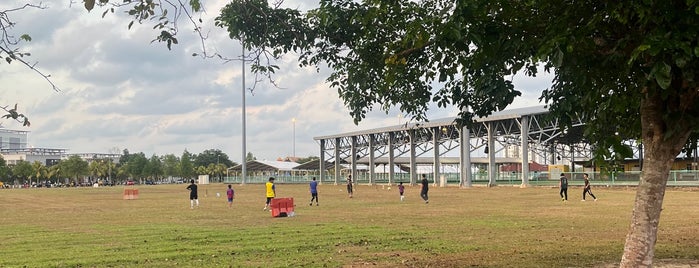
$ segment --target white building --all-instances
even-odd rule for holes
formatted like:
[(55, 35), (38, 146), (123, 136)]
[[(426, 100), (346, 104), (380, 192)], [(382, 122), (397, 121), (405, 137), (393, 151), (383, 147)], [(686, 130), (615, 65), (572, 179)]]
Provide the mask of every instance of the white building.
[(6, 162), (7, 165), (14, 165), (21, 161), (26, 161), (32, 163), (36, 161), (40, 162), (46, 166), (50, 166), (58, 163), (65, 154), (66, 150), (64, 149), (36, 148), (29, 148), (27, 145), (27, 138), (29, 131), (14, 130), (4, 129), (0, 128), (0, 154)]
[(0, 128), (0, 150), (11, 149), (22, 149), (27, 148), (27, 137), (28, 131), (12, 130)]

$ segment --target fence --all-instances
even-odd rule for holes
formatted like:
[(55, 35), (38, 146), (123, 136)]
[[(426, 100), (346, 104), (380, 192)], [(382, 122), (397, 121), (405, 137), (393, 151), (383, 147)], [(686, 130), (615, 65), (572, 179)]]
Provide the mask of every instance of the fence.
[[(609, 173), (593, 172), (565, 172), (564, 174), (568, 177), (570, 185), (584, 185), (583, 174), (588, 173), (591, 185), (620, 186), (633, 186), (637, 185), (641, 176), (641, 171), (630, 171), (628, 172)], [(679, 170), (675, 171), (671, 171), (668, 180), (667, 186), (699, 186), (699, 170)], [(536, 186), (554, 186), (558, 185), (560, 173), (550, 174), (547, 172), (531, 172), (529, 175), (529, 184)], [(522, 183), (521, 178), (521, 173), (513, 172), (500, 172), (496, 174), (496, 184), (501, 185), (519, 185)], [(275, 176), (275, 183), (308, 183), (314, 175), (299, 175), (297, 176), (287, 175), (285, 176)], [(477, 172), (472, 174), (472, 184), (477, 185), (487, 185), (489, 181), (488, 172)], [(449, 185), (459, 185), (461, 178), (460, 173), (443, 173), (439, 175), (444, 177)], [(396, 173), (392, 182), (394, 184), (401, 182), (406, 183), (410, 183), (410, 174), (406, 173)], [(246, 183), (264, 183), (268, 181), (269, 176), (246, 176)], [(362, 172), (357, 174), (354, 182), (364, 184), (369, 183), (369, 173)], [(388, 184), (389, 180), (387, 174), (377, 174), (373, 181), (377, 184)], [(331, 184), (335, 183), (335, 177), (331, 174), (321, 178), (315, 176), (321, 184)], [(240, 176), (232, 176), (230, 177), (225, 177), (223, 183), (227, 183), (238, 184), (242, 182)], [(338, 184), (344, 184), (346, 180), (346, 174), (338, 180)], [(430, 181), (432, 179), (433, 174), (425, 174)]]

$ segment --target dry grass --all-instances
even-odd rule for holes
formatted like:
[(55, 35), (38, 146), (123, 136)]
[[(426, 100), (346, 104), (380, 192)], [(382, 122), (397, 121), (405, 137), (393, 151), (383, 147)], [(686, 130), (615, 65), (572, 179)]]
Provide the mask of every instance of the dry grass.
[[(0, 267), (348, 267), (601, 267), (619, 263), (635, 193), (635, 188), (593, 188), (600, 201), (580, 202), (581, 188), (569, 188), (569, 202), (560, 202), (557, 188), (539, 187), (522, 189), (509, 187), (459, 189), (454, 187), (430, 189), (430, 204), (421, 203), (417, 187), (406, 187), (406, 202), (400, 202), (396, 187), (390, 190), (383, 186), (357, 186), (354, 198), (348, 199), (343, 186), (320, 185), (320, 206), (308, 206), (309, 196), (306, 185), (277, 184), (278, 197), (295, 197), (296, 217), (274, 218), (262, 210), (264, 203), (264, 185), (234, 185), (237, 194), (233, 209), (228, 209), (225, 198), (225, 184), (200, 185), (200, 208), (189, 210), (188, 193), (184, 184), (173, 185), (141, 186), (139, 200), (122, 200), (123, 187), (57, 189), (1, 189)], [(685, 188), (667, 190), (655, 255), (661, 263), (691, 265), (699, 258), (698, 190)]]

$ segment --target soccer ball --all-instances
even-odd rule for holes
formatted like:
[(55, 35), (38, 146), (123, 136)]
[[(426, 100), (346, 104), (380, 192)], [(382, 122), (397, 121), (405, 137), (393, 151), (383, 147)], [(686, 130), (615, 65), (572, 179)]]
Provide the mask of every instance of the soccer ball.
[(220, 197), (220, 193), (216, 193), (216, 197)]
[(391, 190), (391, 187), (387, 187), (388, 190)]

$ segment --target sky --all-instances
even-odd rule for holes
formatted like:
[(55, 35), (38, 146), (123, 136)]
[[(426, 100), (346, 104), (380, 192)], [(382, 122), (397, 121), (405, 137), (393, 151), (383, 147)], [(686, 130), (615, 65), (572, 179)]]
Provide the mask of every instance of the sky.
[[(26, 127), (9, 120), (0, 121), (3, 128), (29, 131), (28, 147), (65, 149), (70, 153), (120, 153), (125, 149), (132, 153), (143, 152), (146, 156), (172, 154), (180, 156), (185, 150), (197, 154), (209, 149), (220, 149), (236, 163), (243, 159), (242, 144), (242, 70), (240, 61), (227, 62), (191, 56), (202, 51), (202, 40), (191, 30), (192, 26), (183, 20), (179, 24), (178, 43), (169, 51), (163, 43), (151, 42), (157, 34), (150, 22), (127, 29), (130, 19), (119, 10), (102, 18), (103, 8), (96, 7), (92, 12), (87, 12), (79, 0), (23, 0), (8, 0), (0, 2), (0, 9), (5, 10), (31, 3), (47, 7), (43, 9), (30, 8), (11, 13), (10, 18), (17, 24), (10, 30), (13, 35), (30, 34), (32, 42), (21, 44), (22, 51), (32, 53), (26, 60), (48, 76), (61, 91), (54, 91), (49, 83), (29, 68), (18, 63), (0, 64), (0, 105), (18, 105), (20, 111), (29, 117), (32, 126)], [(336, 91), (324, 82), (330, 71), (298, 67), (294, 56), (281, 59), (275, 80), (279, 87), (265, 82), (259, 82), (254, 90), (245, 92), (246, 149), (259, 159), (272, 160), (288, 156), (306, 157), (319, 155), (320, 149), (315, 137), (401, 124), (410, 119), (397, 109), (386, 112), (376, 109), (356, 126)], [(224, 29), (215, 27), (213, 20), (228, 0), (203, 0), (205, 12), (200, 15), (207, 38), (205, 44), (207, 50), (232, 58), (242, 54), (239, 41), (230, 39)], [(552, 75), (544, 75), (534, 78), (518, 75), (512, 78), (516, 88), (523, 93), (508, 108), (542, 105), (538, 100), (542, 90), (550, 86)], [(427, 113), (429, 118), (435, 119), (456, 116), (458, 112), (454, 108), (441, 109), (432, 104)], [(290, 7), (303, 9), (312, 8), (314, 1), (297, 0), (284, 3)], [(248, 67), (245, 73), (246, 87), (251, 87), (253, 78)]]

